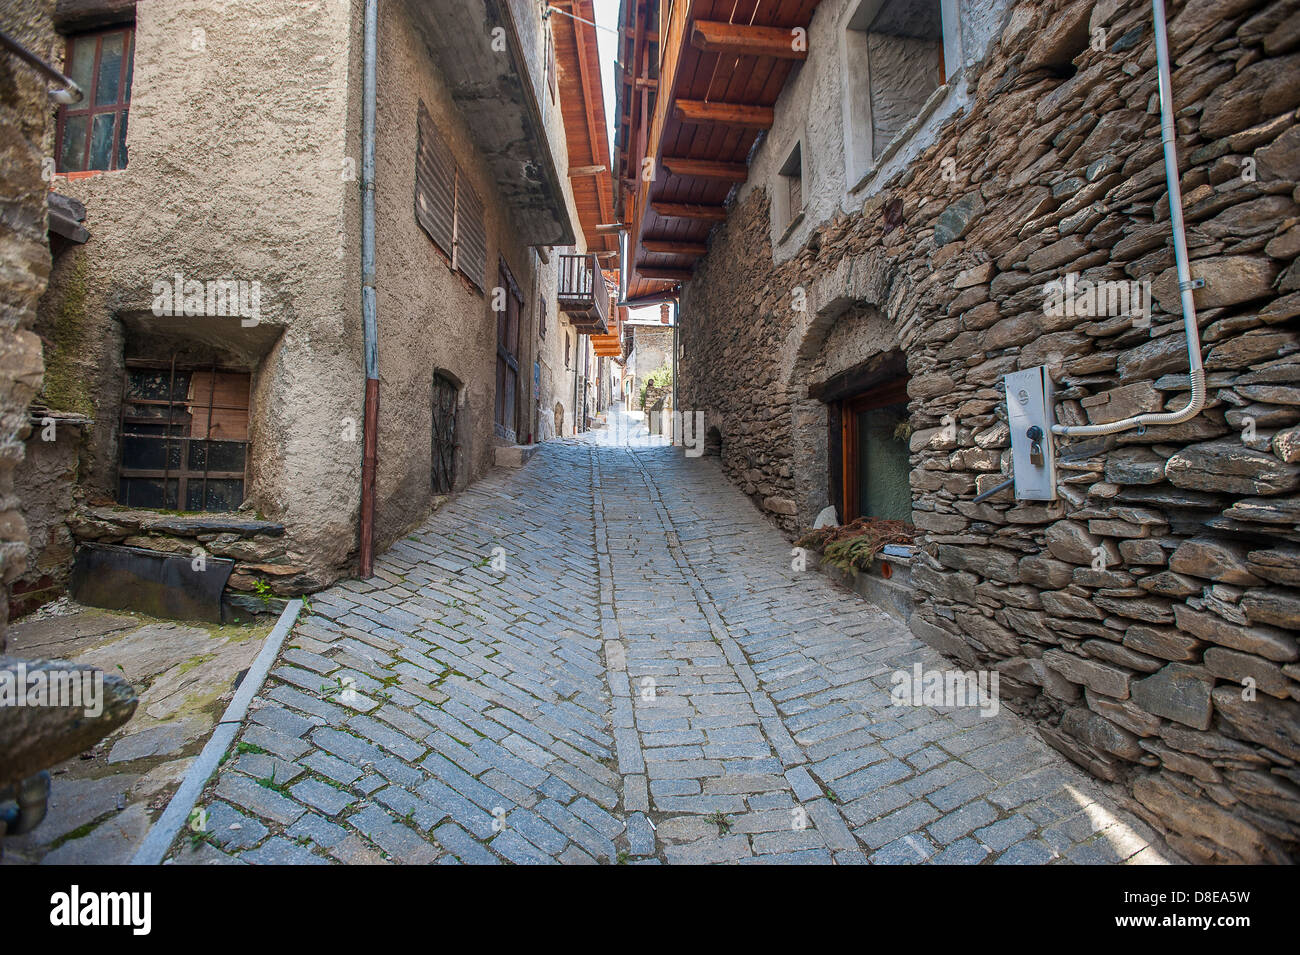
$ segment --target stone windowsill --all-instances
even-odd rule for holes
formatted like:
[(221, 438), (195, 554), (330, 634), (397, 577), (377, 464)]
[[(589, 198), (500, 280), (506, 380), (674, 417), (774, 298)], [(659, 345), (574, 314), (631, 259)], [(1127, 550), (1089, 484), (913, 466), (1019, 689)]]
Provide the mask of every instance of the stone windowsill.
[(789, 223), (784, 230), (777, 241), (777, 245), (782, 245), (789, 239), (804, 220), (806, 215), (805, 211), (801, 210)]
[(884, 166), (894, 157), (904, 144), (914, 136), (920, 127), (936, 110), (939, 104), (948, 94), (952, 87), (951, 83), (945, 83), (934, 90), (915, 117), (906, 124), (891, 140), (880, 155), (849, 190), (849, 195), (855, 195), (866, 188)]
[[(68, 523), (75, 537), (100, 537), (98, 525), (114, 525), (125, 531), (159, 533), (185, 537), (212, 534), (233, 534), (245, 538), (260, 535), (279, 538), (285, 534), (284, 524), (243, 516), (239, 512), (217, 513), (175, 513), (127, 507), (100, 506), (78, 508)], [(79, 529), (84, 529), (85, 533), (78, 533)]]

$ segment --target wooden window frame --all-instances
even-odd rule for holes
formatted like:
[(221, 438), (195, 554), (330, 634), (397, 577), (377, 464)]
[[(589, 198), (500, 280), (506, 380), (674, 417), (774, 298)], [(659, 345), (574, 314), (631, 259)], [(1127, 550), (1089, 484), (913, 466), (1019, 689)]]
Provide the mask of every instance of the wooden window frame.
[(841, 523), (845, 524), (862, 515), (859, 510), (860, 502), (858, 498), (858, 416), (864, 412), (908, 401), (907, 378), (902, 378), (889, 381), (860, 393), (843, 399), (837, 403), (837, 415), (839, 430), (839, 467)]
[[(88, 172), (115, 171), (126, 168), (130, 157), (126, 155), (126, 130), (130, 109), (130, 85), (127, 77), (133, 78), (135, 28), (134, 21), (69, 33), (66, 38), (64, 72), (70, 75), (74, 69), (73, 53), (78, 40), (95, 37), (94, 58), (89, 83), (80, 102), (61, 106), (58, 112), (54, 155), (56, 173), (62, 174)], [(123, 51), (118, 80), (118, 98), (111, 104), (95, 105), (95, 96), (98, 90), (100, 66), (105, 37), (123, 33)], [(63, 148), (67, 119), (86, 116), (86, 132), (80, 169), (63, 169)], [(94, 119), (100, 115), (113, 115), (113, 133), (108, 166), (104, 169), (93, 168), (89, 164), (93, 143)], [(118, 165), (119, 151), (123, 154), (123, 163)]]
[[(251, 375), (246, 369), (224, 367), (214, 363), (178, 365), (174, 356), (169, 360), (128, 359), (124, 362), (122, 399), (120, 417), (116, 498), (122, 503), (122, 479), (162, 479), (163, 507), (142, 509), (183, 511), (189, 513), (224, 513), (219, 511), (210, 511), (204, 506), (194, 511), (186, 507), (189, 481), (200, 480), (204, 485), (201, 502), (207, 505), (207, 480), (238, 480), (242, 483), (241, 504), (246, 496), (250, 439), (212, 438), (213, 411), (243, 411), (246, 418), (246, 431), (252, 420)], [(208, 404), (202, 406), (206, 411), (207, 430), (205, 436), (173, 435), (176, 406), (185, 406), (186, 402), (175, 398), (175, 377), (177, 372), (211, 373)], [(164, 424), (164, 467), (160, 469), (128, 468), (124, 463), (127, 437), (156, 439), (160, 436), (132, 432), (127, 429), (136, 424)], [(211, 470), (208, 466), (210, 455), (204, 454), (204, 470), (189, 468), (189, 445), (191, 441), (239, 443), (244, 446), (245, 468), (239, 471)], [(170, 377), (167, 399), (130, 398), (130, 372), (141, 369), (169, 371)], [(238, 374), (250, 377), (249, 401), (243, 406), (215, 404), (217, 374)], [(128, 406), (167, 405), (169, 415), (165, 419), (128, 415)], [(173, 442), (181, 443), (180, 468), (170, 468), (170, 448)], [(167, 507), (168, 484), (174, 478), (177, 482), (175, 507)]]
[(548, 22), (544, 25), (545, 33), (545, 64), (546, 80), (552, 104), (556, 102), (558, 95), (558, 74), (555, 43), (553, 30)]

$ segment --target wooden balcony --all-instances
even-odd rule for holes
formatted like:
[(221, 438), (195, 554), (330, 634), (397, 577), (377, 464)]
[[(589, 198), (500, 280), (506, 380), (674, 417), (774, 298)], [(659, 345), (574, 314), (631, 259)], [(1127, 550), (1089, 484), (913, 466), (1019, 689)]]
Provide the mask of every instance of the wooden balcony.
[(576, 255), (559, 255), (558, 305), (579, 332), (591, 335), (607, 335), (611, 304), (610, 295), (596, 256), (592, 254)]

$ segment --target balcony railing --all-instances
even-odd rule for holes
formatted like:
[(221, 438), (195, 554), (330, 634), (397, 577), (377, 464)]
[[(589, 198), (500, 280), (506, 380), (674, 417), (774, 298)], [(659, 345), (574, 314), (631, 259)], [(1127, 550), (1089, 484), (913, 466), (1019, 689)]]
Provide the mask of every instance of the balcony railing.
[(585, 334), (607, 334), (610, 311), (610, 297), (596, 256), (592, 254), (559, 255), (559, 276), (558, 301), (559, 307), (568, 317), (577, 330)]

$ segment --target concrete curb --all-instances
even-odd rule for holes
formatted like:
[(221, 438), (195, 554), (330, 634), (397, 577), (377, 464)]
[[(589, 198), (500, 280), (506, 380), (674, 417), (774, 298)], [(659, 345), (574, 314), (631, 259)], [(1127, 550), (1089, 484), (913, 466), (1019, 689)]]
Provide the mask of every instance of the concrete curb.
[(243, 723), (251, 701), (261, 688), (303, 606), (302, 599), (293, 599), (284, 609), (206, 745), (188, 771), (181, 785), (132, 858), (130, 865), (158, 865), (187, 820), (205, 784), (217, 768)]

